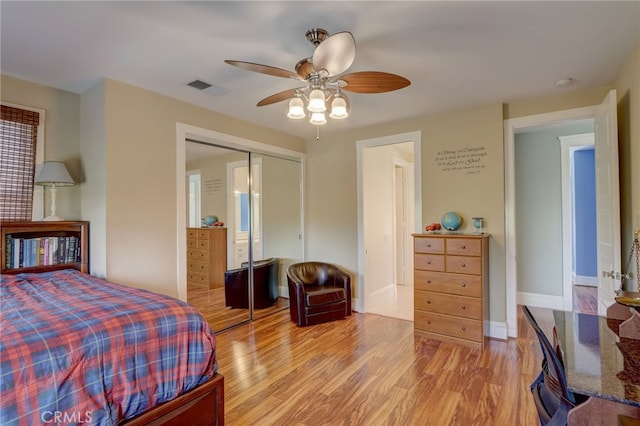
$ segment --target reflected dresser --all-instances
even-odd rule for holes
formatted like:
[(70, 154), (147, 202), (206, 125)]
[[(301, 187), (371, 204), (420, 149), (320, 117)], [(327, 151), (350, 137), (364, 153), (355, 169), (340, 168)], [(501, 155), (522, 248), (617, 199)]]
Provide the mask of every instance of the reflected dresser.
[(227, 268), (227, 228), (219, 227), (212, 228), (187, 228), (187, 285), (205, 286), (211, 289), (224, 287), (224, 274)]
[(489, 315), (489, 234), (414, 234), (414, 334), (437, 340), (462, 344), (482, 350), (488, 335)]

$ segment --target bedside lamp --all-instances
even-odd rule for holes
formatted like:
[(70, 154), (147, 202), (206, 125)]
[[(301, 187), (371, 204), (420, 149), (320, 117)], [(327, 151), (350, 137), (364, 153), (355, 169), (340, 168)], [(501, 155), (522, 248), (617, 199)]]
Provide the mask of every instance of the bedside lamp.
[(47, 221), (60, 221), (64, 220), (60, 216), (56, 216), (56, 189), (60, 186), (69, 186), (74, 185), (74, 182), (63, 163), (56, 161), (45, 161), (42, 168), (36, 177), (35, 184), (50, 188), (51, 195), (51, 214), (42, 220)]

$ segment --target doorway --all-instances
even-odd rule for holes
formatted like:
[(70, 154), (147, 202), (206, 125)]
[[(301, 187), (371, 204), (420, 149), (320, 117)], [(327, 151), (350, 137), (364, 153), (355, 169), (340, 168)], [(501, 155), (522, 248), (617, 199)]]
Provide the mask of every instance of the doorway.
[[(514, 138), (515, 182), (515, 208), (516, 250), (519, 259), (517, 272), (518, 292), (518, 303), (526, 305), (571, 310), (573, 303), (573, 260), (574, 212), (573, 203), (576, 193), (572, 180), (572, 166), (573, 156), (569, 141), (577, 134), (593, 132), (593, 119), (569, 120), (558, 123), (538, 125), (516, 130)], [(595, 239), (595, 222), (593, 228), (586, 231)], [(593, 163), (591, 173), (595, 174)], [(595, 208), (595, 195), (592, 199)]]
[(413, 301), (412, 272), (413, 268), (412, 233), (420, 231), (422, 221), (420, 160), (420, 146), (421, 140), (420, 131), (388, 137), (357, 141), (358, 185), (358, 219), (359, 271), (357, 283), (357, 297), (354, 303), (355, 311), (379, 314), (413, 321)]
[[(517, 306), (520, 302), (519, 295), (518, 271), (523, 258), (517, 251), (518, 229), (516, 221), (515, 136), (520, 130), (541, 125), (551, 125), (571, 120), (580, 120), (593, 119), (594, 124), (596, 164), (597, 210), (597, 228), (598, 314), (603, 315), (610, 304), (614, 303), (615, 291), (619, 284), (616, 280), (616, 271), (620, 271), (620, 223), (618, 169), (616, 94), (612, 89), (599, 105), (505, 120), (505, 205), (506, 296), (507, 331), (509, 337), (517, 337)], [(530, 226), (541, 226), (547, 223), (533, 222)], [(563, 310), (572, 310), (572, 306), (563, 306)], [(546, 163), (538, 163), (539, 167), (544, 167)]]

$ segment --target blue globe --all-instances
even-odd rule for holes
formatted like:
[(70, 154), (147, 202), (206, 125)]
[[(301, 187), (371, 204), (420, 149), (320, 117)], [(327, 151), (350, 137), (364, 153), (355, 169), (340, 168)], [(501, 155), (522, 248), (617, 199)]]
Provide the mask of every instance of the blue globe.
[(441, 219), (441, 224), (443, 228), (449, 231), (455, 231), (459, 229), (462, 224), (462, 217), (455, 212), (450, 211), (444, 214)]
[(218, 222), (218, 218), (215, 216), (209, 215), (202, 219), (202, 223), (204, 227), (205, 226), (209, 227), (215, 223), (216, 222)]

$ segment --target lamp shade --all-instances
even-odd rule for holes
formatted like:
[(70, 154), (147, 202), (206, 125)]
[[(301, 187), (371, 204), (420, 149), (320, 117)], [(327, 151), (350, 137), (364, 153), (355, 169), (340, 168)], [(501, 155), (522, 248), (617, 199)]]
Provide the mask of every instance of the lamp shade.
[(320, 113), (326, 111), (325, 96), (322, 90), (318, 89), (313, 89), (309, 95), (309, 99), (307, 107), (308, 111), (315, 113)]
[(331, 108), (330, 117), (336, 119), (343, 119), (348, 117), (347, 105), (345, 99), (342, 97), (335, 97), (331, 104)]
[(35, 180), (35, 184), (43, 186), (67, 186), (74, 185), (74, 182), (63, 163), (58, 161), (45, 161)]
[(311, 114), (310, 122), (311, 124), (320, 125), (326, 124), (326, 118), (324, 112), (315, 112)]
[(295, 97), (290, 100), (289, 105), (289, 111), (287, 115), (289, 118), (296, 119), (300, 119), (306, 116), (304, 109), (304, 105), (303, 100), (299, 97)]

